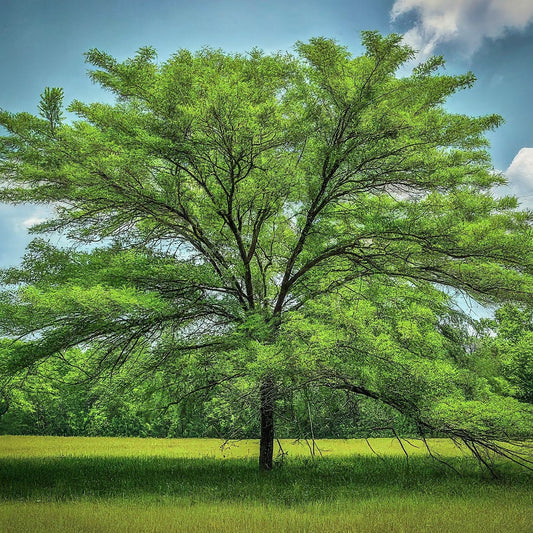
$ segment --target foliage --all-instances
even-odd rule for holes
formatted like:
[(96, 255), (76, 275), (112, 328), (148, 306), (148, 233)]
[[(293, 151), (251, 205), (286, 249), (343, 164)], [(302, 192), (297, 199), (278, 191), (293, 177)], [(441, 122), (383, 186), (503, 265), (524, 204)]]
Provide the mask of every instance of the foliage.
[(62, 112), (62, 106), (64, 95), (63, 88), (51, 88), (47, 87), (41, 96), (41, 100), (38, 106), (40, 116), (47, 120), (50, 132), (53, 135), (56, 129), (60, 124), (62, 119), (64, 118)]
[(511, 305), (506, 305), (496, 311), (494, 319), (485, 323), (485, 334), (480, 343), (479, 352), (481, 361), (485, 361), (485, 367), (490, 369), (497, 376), (495, 386), (499, 387), (502, 391), (528, 403), (533, 403), (533, 310), (529, 307), (521, 308)]

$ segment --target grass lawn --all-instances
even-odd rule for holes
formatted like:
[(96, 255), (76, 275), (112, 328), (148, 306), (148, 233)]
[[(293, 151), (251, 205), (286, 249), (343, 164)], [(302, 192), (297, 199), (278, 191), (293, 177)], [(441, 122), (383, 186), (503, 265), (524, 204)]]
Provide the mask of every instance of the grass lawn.
[(497, 480), (480, 471), (475, 462), (446, 440), (431, 440), (431, 448), (458, 470), (461, 474), (428, 457), (425, 448), (416, 441), (417, 449), (404, 442), (410, 456), (408, 462), (399, 444), (394, 439), (371, 439), (372, 452), (364, 440), (333, 440), (317, 441), (323, 457), (311, 458), (305, 442), (281, 441), (287, 454), (284, 464), (268, 474), (257, 470), (258, 441), (242, 441), (221, 450), (221, 441), (209, 439), (145, 439), (0, 436), (0, 533), (69, 532), (260, 532), (470, 532), (474, 533), (533, 532), (533, 474), (511, 464), (499, 463), (496, 467), (501, 475)]

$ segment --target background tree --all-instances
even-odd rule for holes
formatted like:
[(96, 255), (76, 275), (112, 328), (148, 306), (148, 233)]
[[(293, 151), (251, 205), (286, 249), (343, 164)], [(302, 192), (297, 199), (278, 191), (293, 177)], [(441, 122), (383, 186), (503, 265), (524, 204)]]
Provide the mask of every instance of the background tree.
[[(90, 352), (85, 364), (92, 375), (112, 374), (125, 364), (146, 376), (168, 364), (177, 380), (196, 383), (189, 392), (232, 386), (242, 398), (257, 402), (260, 418), (260, 467), (272, 468), (275, 414), (284, 393), (309, 381), (379, 400), (417, 420), (421, 428), (437, 428), (470, 444), (489, 446), (514, 426), (522, 437), (531, 429), (518, 402), (499, 405), (480, 419), (480, 401), (458, 396), (453, 406), (439, 401), (455, 392), (442, 386), (430, 397), (422, 384), (436, 385), (440, 379), (462, 381), (450, 358), (444, 371), (436, 372), (429, 352), (393, 348), (400, 341), (389, 327), (392, 348), (375, 344), (368, 359), (354, 356), (362, 351), (358, 316), (376, 287), (402, 292), (454, 287), (484, 301), (527, 298), (531, 293), (531, 237), (528, 214), (517, 211), (514, 198), (494, 199), (490, 189), (504, 180), (492, 170), (484, 133), (501, 123), (500, 116), (472, 117), (447, 113), (441, 106), (449, 95), (474, 83), (474, 75), (449, 76), (438, 73), (443, 59), (434, 57), (403, 78), (394, 77), (398, 68), (414, 56), (398, 35), (363, 34), (366, 54), (354, 59), (345, 48), (323, 37), (296, 44), (297, 55), (252, 53), (241, 55), (206, 49), (194, 54), (184, 49), (159, 65), (151, 48), (142, 48), (134, 58), (121, 63), (102, 51), (90, 50), (86, 59), (96, 67), (90, 78), (118, 96), (115, 105), (72, 103), (69, 108), (80, 120), (51, 127), (50, 119), (2, 111), (0, 122), (9, 132), (0, 147), (3, 202), (43, 202), (55, 206), (56, 217), (33, 228), (34, 233), (60, 232), (72, 247), (59, 250), (39, 240), (32, 242), (21, 268), (5, 271), (0, 324), (3, 334), (24, 339), (3, 349), (10, 373), (76, 347)], [(403, 360), (417, 372), (396, 372)], [(298, 329), (307, 322), (315, 331), (312, 336)], [(421, 419), (421, 408), (440, 406)], [(365, 320), (382, 323), (366, 308)], [(378, 362), (380, 348), (391, 365)], [(459, 417), (462, 409), (471, 409), (475, 416)], [(394, 327), (407, 331), (405, 322)]]
[(479, 341), (479, 372), (486, 372), (492, 375), (495, 381), (494, 386), (500, 387), (502, 391), (519, 399), (524, 402), (533, 403), (533, 313), (530, 306), (519, 307), (507, 304), (496, 310), (494, 319), (483, 321), (484, 328), (481, 333)]

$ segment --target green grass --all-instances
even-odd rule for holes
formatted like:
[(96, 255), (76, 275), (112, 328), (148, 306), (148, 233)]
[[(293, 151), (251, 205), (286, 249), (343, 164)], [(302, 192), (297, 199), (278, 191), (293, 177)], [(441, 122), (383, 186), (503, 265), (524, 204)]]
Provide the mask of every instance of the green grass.
[[(219, 459), (230, 458), (247, 458), (256, 457), (259, 452), (259, 444), (257, 440), (246, 440), (225, 442), (219, 439), (175, 439), (94, 437), (58, 437), (16, 436), (2, 435), (0, 439), (0, 458), (9, 456), (26, 458), (32, 456), (44, 457), (71, 456), (104, 456), (108, 457), (127, 456), (159, 456), (200, 458), (211, 457)], [(387, 438), (373, 438), (366, 441), (362, 439), (320, 439), (316, 441), (318, 456), (320, 450), (324, 456), (350, 456), (357, 455), (370, 456), (375, 455), (373, 451), (388, 456), (405, 456), (397, 439)], [(303, 440), (282, 439), (281, 444), (284, 450), (288, 452), (290, 457), (309, 457), (311, 443)], [(466, 455), (448, 439), (431, 439), (431, 449), (443, 456), (454, 457)], [(410, 446), (406, 441), (402, 441), (409, 454), (427, 456), (427, 451), (422, 442), (414, 440)]]
[(381, 457), (376, 456), (363, 441), (318, 441), (325, 458), (311, 458), (305, 443), (281, 442), (289, 455), (282, 466), (269, 473), (260, 473), (257, 468), (257, 441), (243, 441), (221, 452), (221, 441), (205, 439), (110, 439), (0, 436), (0, 532), (210, 532), (426, 532), (533, 532), (533, 474), (509, 464), (499, 464), (500, 479), (493, 479), (479, 470), (475, 462), (446, 441), (432, 441), (432, 447), (461, 472), (461, 477), (452, 470), (428, 457), (422, 448), (407, 448), (414, 452), (407, 462), (399, 445), (391, 439), (372, 439), (372, 447)]

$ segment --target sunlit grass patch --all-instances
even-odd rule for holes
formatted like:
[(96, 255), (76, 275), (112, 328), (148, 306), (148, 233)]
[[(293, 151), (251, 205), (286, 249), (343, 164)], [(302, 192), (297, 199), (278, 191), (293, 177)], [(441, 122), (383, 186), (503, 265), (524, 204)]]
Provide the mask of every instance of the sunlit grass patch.
[[(219, 439), (203, 439), (199, 438), (183, 439), (131, 438), (107, 437), (65, 437), (13, 436), (5, 435), (0, 437), (0, 457), (46, 457), (69, 456), (104, 456), (109, 457), (150, 456), (201, 458), (205, 457), (222, 458), (240, 458), (257, 457), (259, 450), (259, 440), (226, 441)], [(333, 456), (368, 455), (378, 454), (389, 456), (402, 456), (404, 452), (398, 440), (393, 438), (375, 438), (367, 440), (361, 439), (320, 439), (315, 441), (314, 451), (315, 455)], [(280, 442), (283, 449), (291, 457), (308, 457), (313, 449), (313, 442), (304, 440), (282, 439)], [(464, 456), (464, 451), (460, 449), (449, 439), (430, 439), (430, 447), (433, 452), (449, 457)], [(409, 454), (426, 456), (428, 452), (423, 442), (419, 440), (411, 439), (401, 441)]]
[(149, 504), (122, 501), (25, 503), (10, 502), (1, 506), (0, 527), (4, 533), (40, 532), (69, 533), (102, 532), (127, 533), (185, 532), (190, 533), (219, 532), (230, 533), (256, 531), (267, 533), (294, 532), (363, 533), (406, 532), (525, 533), (531, 533), (531, 509), (507, 496), (495, 502), (491, 500), (462, 500), (454, 497), (444, 502), (430, 498), (412, 499), (408, 497), (403, 498), (370, 500), (358, 502), (356, 498), (333, 505), (313, 504), (288, 508), (272, 505), (228, 503), (187, 505), (173, 500)]

